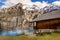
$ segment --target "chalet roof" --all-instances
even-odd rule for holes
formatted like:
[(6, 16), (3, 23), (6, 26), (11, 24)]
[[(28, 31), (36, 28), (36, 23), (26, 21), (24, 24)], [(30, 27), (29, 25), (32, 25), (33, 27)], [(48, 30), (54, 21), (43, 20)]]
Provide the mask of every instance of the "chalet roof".
[(54, 11), (52, 11), (44, 14), (38, 17), (31, 21), (38, 21), (51, 19), (60, 18), (60, 9)]

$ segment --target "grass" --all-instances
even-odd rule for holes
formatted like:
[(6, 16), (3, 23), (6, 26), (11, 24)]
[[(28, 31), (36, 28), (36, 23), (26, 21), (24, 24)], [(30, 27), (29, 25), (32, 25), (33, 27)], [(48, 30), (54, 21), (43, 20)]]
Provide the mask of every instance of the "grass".
[(36, 36), (36, 34), (25, 35), (13, 36), (0, 36), (0, 40), (60, 40), (60, 33), (51, 33), (53, 34), (48, 34), (40, 35)]

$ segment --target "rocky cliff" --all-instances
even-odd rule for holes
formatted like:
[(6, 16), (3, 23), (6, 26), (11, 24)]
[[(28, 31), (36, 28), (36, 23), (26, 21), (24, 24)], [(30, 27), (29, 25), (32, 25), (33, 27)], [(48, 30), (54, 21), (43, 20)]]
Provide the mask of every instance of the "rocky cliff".
[(0, 29), (4, 29), (4, 30), (8, 29), (8, 30), (12, 29), (16, 29), (17, 27), (21, 25), (22, 22), (20, 22), (24, 19), (22, 18), (24, 14), (22, 7), (22, 5), (23, 4), (19, 3), (18, 4), (14, 6), (9, 8), (5, 8), (0, 10), (0, 25), (1, 23)]
[[(48, 13), (53, 11), (57, 9), (53, 9), (52, 11), (52, 7), (49, 6), (48, 8), (46, 7), (45, 7), (41, 9), (37, 9), (39, 10), (32, 8), (31, 10), (23, 9), (23, 5), (20, 3), (18, 3), (18, 4), (9, 8), (4, 8), (0, 10), (0, 29), (5, 30), (9, 30), (18, 29), (16, 28), (21, 29), (28, 29), (32, 27), (33, 25), (29, 23), (29, 22), (43, 14), (47, 13), (48, 11)], [(29, 8), (28, 7), (28, 9), (29, 9)], [(32, 10), (33, 9), (35, 10)]]
[(20, 30), (20, 28), (23, 29), (21, 28), (26, 29), (24, 28), (29, 28), (29, 21), (31, 21), (36, 18), (36, 17), (41, 15), (41, 13), (36, 10), (32, 11), (27, 11), (29, 10), (22, 9), (22, 5), (23, 4), (19, 3), (18, 4), (14, 6), (9, 8), (5, 8), (0, 10), (0, 25), (1, 23), (0, 29), (8, 30), (13, 29), (19, 28)]

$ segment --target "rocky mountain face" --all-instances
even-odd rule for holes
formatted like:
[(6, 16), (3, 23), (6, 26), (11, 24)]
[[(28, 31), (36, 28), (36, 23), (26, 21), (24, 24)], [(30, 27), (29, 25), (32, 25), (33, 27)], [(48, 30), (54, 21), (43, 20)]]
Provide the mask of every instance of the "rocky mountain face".
[(23, 21), (24, 16), (23, 18), (24, 13), (22, 8), (22, 4), (18, 3), (20, 4), (18, 4), (14, 6), (9, 8), (5, 8), (0, 10), (0, 22), (1, 26), (0, 24), (0, 29), (2, 29), (6, 30), (7, 28), (7, 30), (14, 29), (18, 28), (19, 25), (19, 28), (22, 22), (20, 21)]
[[(47, 6), (43, 8), (40, 8), (35, 5), (34, 5), (31, 7), (29, 7), (23, 8), (23, 5), (20, 3), (18, 3), (18, 4), (14, 6), (9, 8), (5, 8), (0, 10), (0, 29), (7, 30), (9, 30), (18, 29), (16, 28), (21, 29), (28, 29), (32, 27), (33, 25), (29, 23), (29, 22), (38, 17), (41, 15), (42, 15), (48, 12), (48, 13), (58, 9), (56, 7), (57, 6), (53, 7), (55, 6)], [(60, 7), (58, 7), (59, 10)]]
[[(19, 3), (18, 4), (14, 6), (9, 8), (5, 8), (0, 10), (0, 25), (1, 23), (0, 27), (1, 25), (0, 29), (6, 30), (10, 30), (13, 29), (11, 30), (19, 28), (20, 29), (29, 29), (29, 24), (30, 26), (29, 22), (36, 18), (36, 17), (41, 15), (41, 13), (36, 10), (31, 11), (30, 9), (30, 11), (23, 9), (22, 10), (22, 5), (23, 4)], [(32, 25), (32, 24), (31, 23), (31, 25)]]

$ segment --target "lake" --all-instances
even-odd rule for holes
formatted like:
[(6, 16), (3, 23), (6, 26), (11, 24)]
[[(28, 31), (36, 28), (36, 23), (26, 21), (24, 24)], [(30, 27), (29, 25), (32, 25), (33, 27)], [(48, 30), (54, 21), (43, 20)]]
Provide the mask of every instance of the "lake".
[[(22, 32), (22, 30), (17, 29), (15, 30), (11, 30), (9, 31), (3, 30), (4, 31), (0, 30), (0, 36), (15, 36), (21, 34)], [(23, 30), (24, 33), (27, 34), (31, 34), (35, 31), (31, 30)]]

